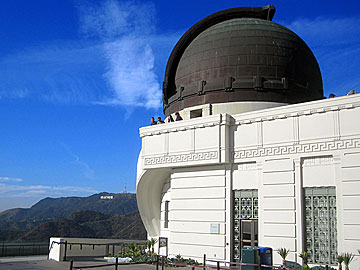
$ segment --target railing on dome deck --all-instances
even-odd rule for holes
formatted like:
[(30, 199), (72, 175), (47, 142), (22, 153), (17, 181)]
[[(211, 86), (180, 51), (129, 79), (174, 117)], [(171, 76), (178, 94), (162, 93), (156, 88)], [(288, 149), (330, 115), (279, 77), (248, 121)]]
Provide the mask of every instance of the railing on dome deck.
[(0, 244), (0, 257), (19, 256), (43, 255), (46, 255), (48, 251), (48, 246), (49, 246), (48, 242), (31, 242), (15, 243), (17, 242), (12, 243), (8, 242), (9, 243), (3, 242), (1, 243)]

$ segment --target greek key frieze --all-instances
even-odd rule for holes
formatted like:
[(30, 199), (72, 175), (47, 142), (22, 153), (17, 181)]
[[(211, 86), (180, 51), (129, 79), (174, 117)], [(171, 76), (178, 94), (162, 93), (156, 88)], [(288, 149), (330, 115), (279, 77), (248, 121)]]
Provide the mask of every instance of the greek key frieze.
[(172, 155), (157, 157), (145, 158), (144, 162), (146, 166), (162, 164), (167, 164), (185, 162), (199, 161), (217, 159), (218, 157), (218, 151), (210, 151), (208, 152), (203, 152), (186, 154)]
[(352, 148), (360, 147), (360, 139), (356, 138), (358, 139), (353, 139), (334, 141), (315, 143), (302, 144), (272, 147), (251, 149), (248, 149), (236, 151), (233, 152), (233, 159), (253, 158), (258, 157), (278, 155), (294, 154), (301, 153), (317, 152), (334, 150), (338, 150)]

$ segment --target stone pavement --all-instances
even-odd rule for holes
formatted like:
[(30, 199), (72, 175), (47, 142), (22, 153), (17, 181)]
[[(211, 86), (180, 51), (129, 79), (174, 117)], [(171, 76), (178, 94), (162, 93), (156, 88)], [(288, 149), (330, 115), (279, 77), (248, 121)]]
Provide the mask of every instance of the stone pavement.
[[(47, 260), (47, 256), (30, 256), (28, 257), (14, 257), (4, 258), (0, 257), (0, 270), (56, 270), (70, 270), (70, 261), (63, 262), (59, 262), (51, 260)], [(105, 264), (108, 263), (101, 259), (85, 258), (74, 260), (74, 267)], [(155, 270), (156, 266), (154, 265), (138, 264), (133, 265), (119, 265), (118, 268), (120, 270)], [(105, 267), (89, 268), (93, 269), (106, 270), (115, 269), (115, 266), (109, 266)]]

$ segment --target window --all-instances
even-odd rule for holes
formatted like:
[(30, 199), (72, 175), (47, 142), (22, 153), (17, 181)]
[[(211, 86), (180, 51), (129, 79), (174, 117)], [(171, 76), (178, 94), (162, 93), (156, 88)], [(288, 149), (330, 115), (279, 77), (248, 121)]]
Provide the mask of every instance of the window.
[(190, 119), (200, 117), (202, 117), (202, 109), (196, 109), (198, 110), (194, 110), (190, 111)]
[(164, 221), (164, 228), (168, 228), (169, 220), (169, 201), (165, 201), (165, 206)]
[(336, 264), (337, 248), (337, 233), (336, 210), (336, 198), (335, 187), (318, 187), (314, 188), (304, 188), (305, 202), (305, 232), (306, 250), (309, 256), (308, 261), (309, 263), (330, 264)]

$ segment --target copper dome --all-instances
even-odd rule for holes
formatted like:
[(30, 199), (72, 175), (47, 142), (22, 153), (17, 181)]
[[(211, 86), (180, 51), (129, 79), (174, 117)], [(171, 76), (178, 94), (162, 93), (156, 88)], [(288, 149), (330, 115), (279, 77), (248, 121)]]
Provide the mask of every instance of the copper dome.
[(163, 98), (164, 112), (166, 116), (177, 111), (198, 105), (213, 103), (222, 103), (240, 101), (261, 101), (287, 103), (291, 104), (314, 100), (323, 98), (322, 79), (318, 64), (312, 52), (303, 40), (289, 29), (271, 21), (276, 9), (273, 6), (256, 8), (234, 8), (218, 12), (205, 18), (196, 24), (185, 33), (175, 46), (168, 60), (163, 87)]

